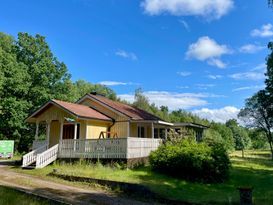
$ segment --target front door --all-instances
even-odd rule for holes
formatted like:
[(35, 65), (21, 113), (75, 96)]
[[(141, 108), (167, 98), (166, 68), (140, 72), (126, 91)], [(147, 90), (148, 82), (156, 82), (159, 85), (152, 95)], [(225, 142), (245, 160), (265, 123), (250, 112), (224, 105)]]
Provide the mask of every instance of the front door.
[[(75, 125), (73, 124), (64, 124), (63, 127), (63, 139), (74, 139), (74, 133)], [(80, 124), (77, 124), (77, 139), (79, 139), (79, 136)]]

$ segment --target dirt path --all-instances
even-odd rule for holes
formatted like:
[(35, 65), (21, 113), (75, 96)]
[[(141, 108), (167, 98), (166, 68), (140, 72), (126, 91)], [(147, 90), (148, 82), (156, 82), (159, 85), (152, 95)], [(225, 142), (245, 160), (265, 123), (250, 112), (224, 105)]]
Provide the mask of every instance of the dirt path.
[(69, 204), (75, 204), (84, 205), (88, 204), (90, 205), (94, 204), (109, 205), (147, 205), (152, 202), (146, 203), (123, 197), (105, 191), (88, 189), (79, 188), (74, 186), (65, 185), (60, 183), (44, 180), (33, 176), (15, 172), (7, 168), (8, 164), (0, 162), (0, 185), (8, 186), (9, 187), (18, 189), (41, 196), (45, 197)]

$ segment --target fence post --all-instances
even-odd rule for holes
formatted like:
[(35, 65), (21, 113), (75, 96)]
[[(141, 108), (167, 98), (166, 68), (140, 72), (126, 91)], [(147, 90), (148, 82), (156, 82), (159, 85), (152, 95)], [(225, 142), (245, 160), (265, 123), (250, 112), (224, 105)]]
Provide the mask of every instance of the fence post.
[(240, 205), (252, 205), (253, 203), (252, 197), (252, 193), (253, 187), (239, 187), (238, 190), (239, 190), (240, 198)]

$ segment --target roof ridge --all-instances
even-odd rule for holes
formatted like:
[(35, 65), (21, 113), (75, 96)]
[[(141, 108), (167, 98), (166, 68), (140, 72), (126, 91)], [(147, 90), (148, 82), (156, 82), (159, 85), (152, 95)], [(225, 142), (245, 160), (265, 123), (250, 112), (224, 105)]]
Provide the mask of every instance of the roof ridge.
[[(104, 96), (91, 94), (92, 93), (88, 93), (89, 96), (96, 99), (98, 101), (115, 110), (131, 118), (132, 119), (136, 119), (138, 118), (132, 115), (138, 115), (139, 118), (145, 118), (144, 114), (145, 116), (146, 114), (146, 118), (151, 118), (153, 120), (162, 120), (161, 118), (147, 111), (132, 105), (122, 102), (113, 100), (108, 98)], [(129, 108), (133, 110), (131, 111), (126, 111), (126, 107), (127, 109)], [(119, 109), (118, 110), (118, 106), (122, 107), (124, 108)], [(112, 102), (115, 105), (111, 105)], [(143, 112), (141, 113), (136, 113), (138, 112)], [(120, 109), (125, 109), (125, 111), (123, 110)], [(142, 113), (142, 116), (141, 115)]]

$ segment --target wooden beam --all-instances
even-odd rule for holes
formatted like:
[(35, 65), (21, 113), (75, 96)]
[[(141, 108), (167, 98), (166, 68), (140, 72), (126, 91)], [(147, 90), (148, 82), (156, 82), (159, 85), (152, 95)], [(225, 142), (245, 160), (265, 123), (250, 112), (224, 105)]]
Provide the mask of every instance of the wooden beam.
[(151, 136), (152, 134), (151, 138), (154, 138), (154, 123), (152, 121), (151, 126)]

